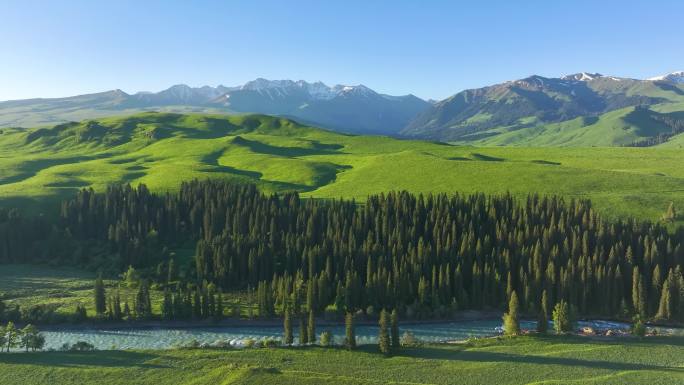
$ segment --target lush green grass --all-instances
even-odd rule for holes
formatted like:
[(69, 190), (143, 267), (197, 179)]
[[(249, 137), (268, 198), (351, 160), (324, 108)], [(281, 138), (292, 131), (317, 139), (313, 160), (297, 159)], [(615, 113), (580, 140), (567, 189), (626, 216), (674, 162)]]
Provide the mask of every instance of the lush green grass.
[(670, 128), (661, 123), (650, 118), (652, 112), (628, 107), (608, 112), (594, 118), (581, 117), (557, 123), (546, 124), (514, 129), (499, 128), (475, 135), (481, 138), (470, 141), (465, 136), (463, 142), (479, 145), (492, 146), (558, 146), (583, 147), (627, 145), (639, 140), (670, 132)]
[(255, 183), (266, 191), (298, 190), (309, 196), (320, 198), (348, 197), (363, 200), (370, 194), (402, 189), (419, 193), (438, 192), (471, 192), (502, 193), (508, 191), (523, 196), (530, 192), (592, 199), (598, 209), (610, 218), (632, 216), (656, 221), (671, 201), (684, 208), (684, 153), (678, 148), (530, 148), (454, 146), (422, 141), (399, 140), (383, 137), (349, 136), (303, 126), (288, 120), (262, 116), (187, 115), (147, 113), (124, 118), (117, 117), (41, 130), (6, 129), (0, 136), (0, 193), (6, 205), (30, 202), (30, 208), (37, 208), (36, 199), (68, 196), (79, 188), (89, 186), (99, 190), (112, 183), (145, 183), (155, 191), (174, 191), (182, 181), (194, 178), (218, 178)]
[(166, 384), (376, 384), (388, 383), (409, 384), (624, 384), (684, 384), (684, 341), (680, 338), (649, 338), (641, 341), (629, 339), (606, 341), (598, 341), (577, 337), (522, 337), (514, 339), (489, 340), (461, 346), (429, 346), (405, 351), (391, 358), (385, 358), (370, 346), (355, 352), (336, 349), (311, 348), (301, 349), (252, 349), (237, 351), (224, 350), (108, 351), (89, 353), (54, 352), (21, 354), (0, 354), (0, 382), (7, 385), (24, 384)]
[[(77, 305), (85, 305), (89, 316), (95, 317), (94, 300), (94, 282), (96, 278), (95, 273), (73, 268), (54, 267), (37, 265), (22, 265), (2, 264), (0, 268), (0, 296), (7, 305), (18, 305), (22, 308), (26, 308), (36, 305), (46, 305), (52, 307), (57, 315), (73, 314)], [(256, 309), (254, 293), (240, 292), (224, 294), (224, 308), (228, 311), (239, 305), (242, 316), (248, 316), (250, 309), (256, 315)], [(105, 287), (109, 294), (118, 289), (120, 293), (122, 303), (127, 300), (132, 307), (133, 301), (138, 287), (129, 287), (122, 281), (118, 279), (104, 279)], [(154, 314), (160, 314), (163, 292), (162, 288), (152, 286), (151, 295)]]

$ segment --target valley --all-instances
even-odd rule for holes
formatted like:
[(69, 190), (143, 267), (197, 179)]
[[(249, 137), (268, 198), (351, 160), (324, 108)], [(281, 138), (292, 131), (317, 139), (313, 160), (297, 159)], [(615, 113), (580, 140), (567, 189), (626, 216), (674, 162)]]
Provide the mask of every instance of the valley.
[(684, 170), (681, 166), (684, 154), (676, 145), (678, 137), (658, 147), (635, 148), (621, 147), (478, 147), (413, 140), (400, 140), (387, 137), (346, 135), (302, 125), (291, 120), (257, 115), (232, 116), (200, 114), (145, 113), (136, 115), (92, 120), (40, 129), (5, 129), (0, 139), (0, 199), (33, 209), (44, 207), (35, 203), (68, 197), (80, 188), (92, 187), (101, 192), (108, 184), (143, 183), (154, 191), (175, 191), (183, 180), (212, 178), (254, 183), (267, 192), (299, 191), (305, 196), (316, 198), (353, 198), (362, 203), (368, 195), (395, 190), (405, 190), (417, 193), (442, 192), (450, 194), (482, 192), (492, 194), (512, 193), (522, 198), (530, 193), (559, 194), (568, 198), (588, 198), (606, 218), (635, 218), (657, 220), (671, 202), (680, 207), (684, 206)]

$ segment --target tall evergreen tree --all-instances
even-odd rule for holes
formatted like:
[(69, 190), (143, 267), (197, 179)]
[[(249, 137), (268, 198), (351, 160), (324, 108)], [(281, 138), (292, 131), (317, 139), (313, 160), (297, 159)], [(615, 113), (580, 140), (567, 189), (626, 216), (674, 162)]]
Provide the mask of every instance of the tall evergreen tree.
[(552, 316), (554, 324), (554, 329), (557, 334), (567, 333), (572, 331), (573, 327), (573, 317), (571, 313), (571, 309), (569, 304), (565, 300), (561, 300), (560, 302), (555, 305)]
[(104, 284), (100, 275), (95, 281), (94, 290), (94, 301), (96, 314), (100, 317), (104, 315), (107, 309), (106, 300), (106, 294)]
[(542, 333), (546, 333), (548, 328), (548, 305), (547, 290), (543, 290), (542, 296), (537, 324), (537, 332)]
[(308, 344), (309, 340), (308, 339), (308, 331), (307, 324), (306, 320), (303, 315), (299, 317), (299, 326), (300, 324), (299, 333), (299, 345), (303, 346), (307, 344)]
[(287, 306), (284, 312), (284, 317), (283, 321), (284, 325), (284, 344), (288, 346), (292, 345), (294, 341), (293, 331), (290, 310)]
[(356, 348), (356, 341), (354, 321), (353, 316), (351, 312), (347, 312), (345, 315), (345, 345), (347, 349), (351, 350)]
[(503, 319), (504, 329), (504, 333), (509, 336), (516, 335), (520, 333), (519, 315), (519, 303), (517, 293), (513, 291), (510, 298), (508, 308), (508, 312), (504, 314)]
[(314, 310), (309, 310), (308, 317), (307, 328), (308, 342), (311, 343), (315, 343), (316, 341), (316, 332)]
[(389, 325), (388, 315), (385, 309), (382, 309), (380, 313), (379, 323), (379, 327), (378, 344), (380, 352), (386, 355), (389, 355), (391, 347), (391, 343), (388, 329)]
[(400, 349), (400, 335), (398, 322), (398, 314), (396, 309), (394, 309), (391, 314), (391, 345), (393, 349)]

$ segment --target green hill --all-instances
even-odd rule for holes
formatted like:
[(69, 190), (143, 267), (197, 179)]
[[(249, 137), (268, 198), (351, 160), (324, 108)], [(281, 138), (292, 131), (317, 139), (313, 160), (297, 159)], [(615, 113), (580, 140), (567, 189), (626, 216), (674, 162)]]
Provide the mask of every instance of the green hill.
[(402, 131), (404, 135), (452, 142), (480, 144), (590, 146), (621, 146), (636, 141), (653, 139), (668, 130), (655, 114), (684, 111), (684, 88), (679, 84), (672, 82), (619, 78), (597, 74), (582, 73), (558, 78), (535, 76), (482, 88), (464, 91), (437, 103), (430, 109), (420, 114)]
[[(516, 129), (508, 127), (496, 129), (480, 133), (475, 136), (466, 136), (459, 142), (480, 145), (547, 146), (569, 146), (580, 147), (603, 146), (618, 146), (627, 145), (671, 132), (672, 128), (661, 120), (665, 117), (678, 118), (676, 113), (659, 113), (645, 108), (635, 107), (628, 107), (606, 113), (596, 117), (581, 117), (562, 122)], [(474, 137), (483, 139), (470, 140)]]
[(657, 219), (671, 201), (684, 208), (684, 153), (678, 148), (528, 148), (456, 146), (424, 141), (399, 140), (384, 137), (344, 135), (301, 125), (291, 120), (259, 115), (229, 116), (197, 114), (144, 113), (136, 115), (92, 120), (37, 129), (4, 129), (0, 135), (0, 197), (4, 205), (32, 203), (29, 207), (74, 193), (78, 188), (91, 187), (100, 190), (113, 183), (144, 183), (155, 191), (173, 191), (186, 179), (218, 178), (255, 183), (265, 191), (298, 190), (311, 197), (324, 198), (346, 197), (364, 199), (368, 194), (401, 189), (422, 193), (435, 192), (475, 192), (498, 193), (509, 191), (522, 196), (532, 192), (591, 198), (597, 208), (610, 217), (636, 216), (640, 218)]

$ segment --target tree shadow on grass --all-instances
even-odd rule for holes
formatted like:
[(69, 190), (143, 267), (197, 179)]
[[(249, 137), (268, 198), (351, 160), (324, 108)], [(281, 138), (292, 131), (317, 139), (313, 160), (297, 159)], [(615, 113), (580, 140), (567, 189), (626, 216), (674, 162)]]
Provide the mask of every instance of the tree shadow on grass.
[(165, 365), (151, 364), (145, 362), (160, 356), (154, 354), (128, 351), (113, 350), (111, 351), (81, 352), (47, 352), (25, 353), (6, 353), (0, 354), (0, 364), (28, 365), (34, 365), (58, 367), (81, 367), (85, 366), (96, 367), (135, 367), (152, 369), (157, 368), (169, 368)]

